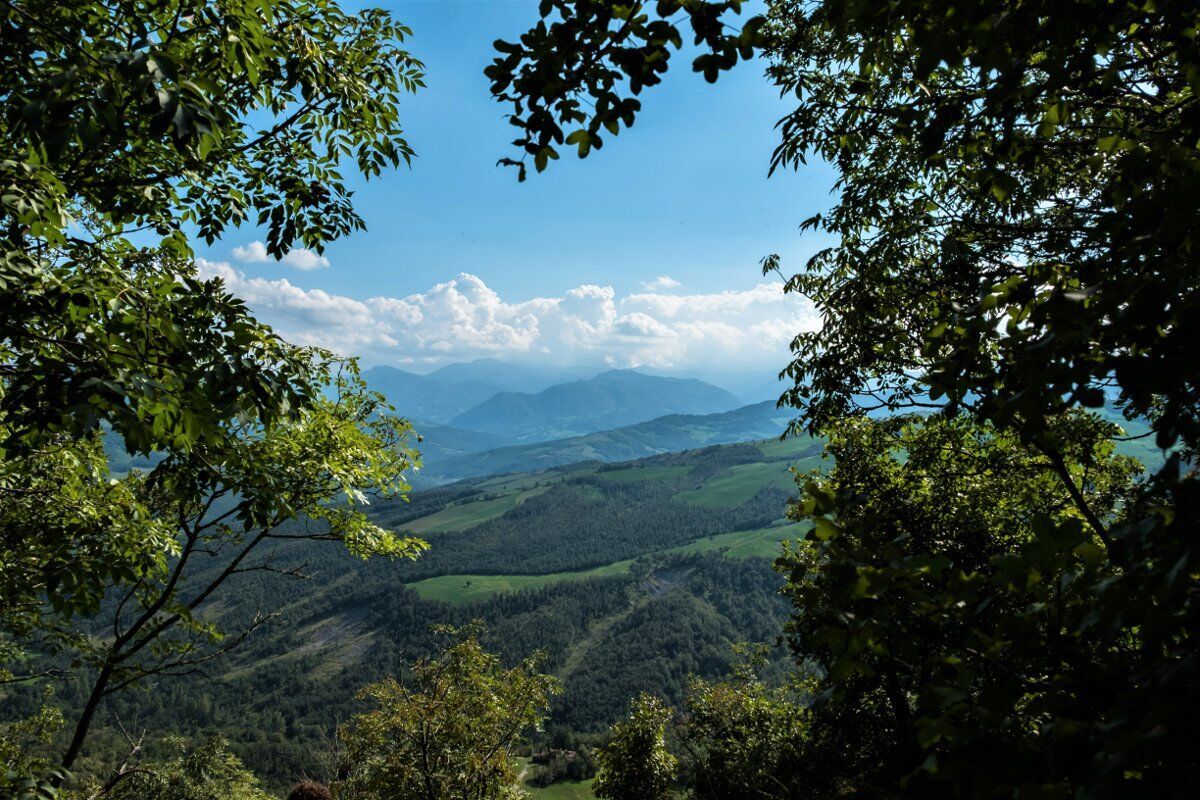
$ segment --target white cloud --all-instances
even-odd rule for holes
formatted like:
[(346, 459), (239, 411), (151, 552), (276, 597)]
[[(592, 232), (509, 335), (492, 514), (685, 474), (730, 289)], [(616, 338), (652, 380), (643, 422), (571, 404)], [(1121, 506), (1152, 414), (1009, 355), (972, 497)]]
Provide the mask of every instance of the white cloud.
[(430, 364), (475, 358), (484, 355), (519, 358), (536, 357), (559, 363), (607, 363), (616, 366), (723, 369), (780, 368), (788, 358), (788, 343), (797, 332), (819, 328), (819, 317), (809, 302), (782, 293), (781, 283), (765, 283), (743, 290), (706, 294), (636, 293), (618, 299), (611, 287), (582, 285), (557, 296), (507, 301), (475, 275), (464, 273), (420, 293), (404, 297), (379, 296), (358, 300), (318, 289), (304, 290), (285, 279), (250, 278), (227, 263), (199, 260), (201, 275), (222, 278), (230, 290), (246, 301), (258, 316), (291, 342), (328, 347), (343, 354), (362, 356), (367, 363)]
[(232, 254), (235, 260), (246, 263), (266, 263), (275, 261), (302, 271), (308, 271), (330, 267), (329, 258), (304, 248), (293, 248), (280, 259), (276, 259), (268, 253), (264, 244), (260, 241), (255, 241), (246, 246), (232, 248)]
[(681, 286), (681, 282), (668, 275), (662, 275), (650, 281), (641, 282), (642, 288), (649, 291), (663, 291), (677, 288)]
[(246, 246), (233, 247), (232, 256), (238, 261), (252, 263), (264, 263), (268, 261), (269, 257), (264, 244), (260, 241), (255, 241)]

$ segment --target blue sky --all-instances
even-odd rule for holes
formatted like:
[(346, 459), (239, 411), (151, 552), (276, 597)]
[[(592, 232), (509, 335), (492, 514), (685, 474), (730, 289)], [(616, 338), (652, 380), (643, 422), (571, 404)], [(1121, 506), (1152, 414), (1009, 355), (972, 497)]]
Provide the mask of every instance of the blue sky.
[[(328, 247), (324, 261), (298, 253), (285, 264), (255, 258), (256, 230), (242, 229), (198, 253), (268, 320), (293, 339), (328, 345), (373, 362), (433, 366), (443, 361), (487, 355), (686, 368), (707, 348), (697, 339), (688, 353), (630, 345), (640, 332), (656, 340), (671, 339), (689, 316), (678, 306), (665, 315), (623, 299), (648, 293), (711, 298), (750, 291), (764, 283), (757, 259), (774, 251), (795, 265), (822, 243), (797, 231), (799, 220), (829, 205), (833, 173), (822, 164), (766, 179), (770, 154), (777, 140), (774, 124), (789, 108), (762, 74), (762, 64), (745, 64), (711, 86), (690, 71), (690, 58), (677, 58), (664, 83), (643, 93), (644, 110), (634, 127), (582, 161), (569, 155), (522, 184), (496, 160), (510, 153), (514, 130), (503, 119), (505, 109), (491, 100), (482, 70), (492, 58), (492, 40), (515, 37), (537, 19), (534, 0), (445, 0), (383, 4), (415, 32), (407, 46), (426, 65), (428, 89), (406, 98), (401, 111), (408, 138), (419, 154), (413, 165), (356, 185), (356, 204), (369, 229)], [(566, 347), (553, 325), (521, 323), (532, 314), (539, 323), (548, 306), (534, 301), (557, 299), (556, 314), (582, 286), (608, 290), (607, 310), (595, 311), (610, 325), (605, 336), (576, 336), (579, 347)], [(337, 332), (338, 327), (370, 329), (389, 299), (421, 298), (450, 281), (466, 299), (419, 300), (361, 340)], [(734, 328), (776, 312), (744, 309), (740, 318), (718, 313), (711, 299), (705, 307)], [(450, 339), (435, 329), (455, 324), (445, 310), (458, 304), (455, 313), (475, 319)], [(373, 303), (370, 319), (357, 326), (347, 317), (355, 303)], [(626, 338), (614, 343), (616, 324), (633, 314)], [(325, 302), (343, 307), (332, 317), (309, 313)], [(472, 303), (484, 296), (495, 308), (481, 319)], [(721, 357), (733, 365), (739, 358), (735, 347)], [(606, 324), (603, 319), (587, 318), (585, 327)], [(794, 325), (795, 314), (776, 321)], [(453, 283), (464, 273), (470, 285)]]

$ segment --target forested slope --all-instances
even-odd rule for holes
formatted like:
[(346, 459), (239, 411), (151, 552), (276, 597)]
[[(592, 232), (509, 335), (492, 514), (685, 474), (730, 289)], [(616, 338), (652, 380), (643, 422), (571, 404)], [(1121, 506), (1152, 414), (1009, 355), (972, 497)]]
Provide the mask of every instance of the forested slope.
[[(355, 692), (366, 683), (398, 672), (402, 661), (434, 650), (439, 642), (430, 626), (482, 620), (487, 625), (486, 644), (511, 662), (542, 650), (546, 667), (563, 681), (564, 693), (555, 700), (550, 726), (581, 732), (600, 732), (622, 713), (631, 697), (644, 689), (679, 698), (689, 674), (717, 677), (725, 672), (737, 641), (774, 641), (786, 612), (769, 559), (782, 539), (801, 532), (781, 519), (792, 484), (789, 466), (818, 467), (820, 443), (802, 439), (783, 443), (774, 440), (713, 447), (616, 464), (585, 463), (532, 473), (515, 473), (445, 486), (372, 507), (370, 517), (392, 530), (416, 532), (428, 539), (432, 548), (415, 562), (363, 561), (313, 542), (280, 543), (264, 562), (279, 568), (299, 568), (307, 580), (260, 570), (242, 575), (209, 614), (228, 630), (241, 630), (262, 614), (275, 615), (233, 652), (193, 675), (156, 682), (148, 691), (119, 694), (106, 706), (104, 727), (90, 758), (117, 753), (124, 742), (115, 721), (195, 737), (222, 731), (259, 774), (282, 783), (305, 771), (338, 721), (353, 712)], [(198, 563), (195, 575), (223, 567), (217, 556)], [(38, 699), (31, 693), (16, 699), (31, 706)]]

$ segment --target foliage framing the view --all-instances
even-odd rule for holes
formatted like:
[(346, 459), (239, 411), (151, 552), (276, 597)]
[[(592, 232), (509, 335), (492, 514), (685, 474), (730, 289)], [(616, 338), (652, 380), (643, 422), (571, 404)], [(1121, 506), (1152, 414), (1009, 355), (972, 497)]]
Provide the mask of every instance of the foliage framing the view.
[(515, 167), (522, 182), (527, 174), (527, 159), (531, 157), (538, 173), (559, 157), (558, 147), (573, 146), (581, 159), (604, 145), (604, 138), (632, 126), (642, 104), (637, 98), (645, 88), (658, 85), (669, 66), (672, 51), (682, 48), (685, 32), (676, 22), (681, 15), (687, 19), (693, 44), (705, 51), (693, 60), (693, 68), (711, 82), (742, 59), (752, 58), (763, 19), (752, 17), (740, 31), (730, 31), (724, 18), (740, 12), (745, 0), (661, 0), (655, 3), (615, 3), (602, 0), (541, 0), (538, 10), (543, 20), (513, 43), (498, 39), (494, 46), (500, 54), (485, 71), (496, 100), (512, 108), (507, 120), (521, 132), (514, 145), (522, 151), (521, 159), (503, 158), (499, 163)]
[(544, 718), (550, 696), (558, 690), (556, 679), (539, 673), (536, 655), (507, 670), (498, 657), (481, 648), (478, 624), (444, 632), (455, 640), (436, 657), (417, 660), (405, 685), (392, 678), (365, 688), (359, 697), (372, 702), (375, 708), (358, 716), (338, 731), (341, 757), (340, 779), (334, 786), (337, 796), (346, 800), (514, 800), (525, 795), (517, 788), (518, 775), (514, 767), (514, 749), (518, 739), (538, 726)]
[[(1077, 673), (1046, 690), (1051, 707), (1069, 709), (1076, 691), (1092, 698), (1082, 719), (1048, 723), (1080, 749), (1037, 776), (961, 760), (943, 769), (936, 758), (918, 759), (928, 745), (987, 735), (1002, 718), (970, 716), (968, 729), (937, 731), (924, 741), (894, 741), (871, 791), (895, 793), (966, 790), (1097, 797), (1177, 793), (1200, 773), (1194, 749), (1200, 669), (1193, 633), (1200, 626), (1197, 449), (1200, 442), (1197, 267), (1194, 235), (1200, 180), (1200, 12), (1194, 3), (1050, 2), (939, 4), (916, 0), (879, 3), (779, 0), (749, 29), (769, 60), (768, 75), (797, 106), (782, 119), (772, 170), (819, 157), (838, 169), (835, 204), (802, 224), (834, 239), (784, 285), (815, 302), (824, 326), (794, 339), (786, 400), (802, 412), (792, 429), (836, 434), (844, 417), (872, 410), (926, 409), (971, 420), (985, 450), (1023, 448), (1055, 478), (1055, 499), (1075, 520), (1031, 528), (1029, 547), (1051, 561), (1061, 547), (1089, 544), (1101, 578), (1085, 581), (1089, 613), (1057, 622), (1077, 645), (1129, 656), (1094, 686)], [(578, 105), (595, 103), (599, 121), (623, 109), (616, 86), (637, 94), (646, 83), (620, 62), (630, 50), (654, 60), (655, 83), (667, 64), (663, 55), (688, 21), (711, 31), (714, 3), (629, 3), (605, 17), (582, 0), (541, 4), (542, 21), (517, 43), (497, 42), (500, 57), (488, 72), (497, 99), (514, 104), (514, 122), (528, 132), (517, 144), (536, 157), (564, 123), (587, 122)], [(1110, 405), (1149, 421), (1160, 449), (1176, 448), (1163, 468), (1113, 506), (1087, 483), (1095, 452), (1078, 462), (1060, 415), (1073, 408)], [(843, 496), (812, 487), (804, 509), (830, 541), (872, 492)], [(803, 593), (804, 570), (793, 574), (798, 619), (814, 601), (849, 616), (853, 593), (820, 599)], [(922, 671), (916, 686), (893, 686), (891, 705), (898, 712), (938, 684)], [(880, 736), (846, 742), (840, 753), (870, 761)], [(1029, 589), (1044, 580), (1043, 563), (1027, 562)], [(1040, 622), (1017, 614), (1009, 622), (1030, 636)], [(968, 537), (975, 520), (960, 518), (946, 535)], [(1023, 525), (1033, 511), (1021, 501), (1009, 509)], [(1008, 591), (994, 584), (979, 599), (989, 604)], [(781, 258), (769, 256), (763, 270), (784, 272)], [(819, 576), (834, 566), (819, 560), (807, 567)], [(905, 608), (921, 621), (933, 608)], [(966, 574), (987, 576), (982, 562)]]
[[(247, 570), (297, 569), (252, 555), (257, 546), (276, 538), (329, 538), (344, 541), (356, 554), (416, 555), (423, 543), (382, 530), (360, 513), (368, 498), (406, 490), (402, 473), (415, 462), (404, 423), (358, 380), (356, 365), (281, 341), (220, 284), (197, 276), (187, 238), (196, 234), (208, 243), (245, 221), (265, 227), (268, 253), (280, 258), (296, 245), (314, 248), (362, 227), (339, 169), (347, 163), (369, 178), (412, 157), (399, 123), (399, 96), (422, 86), (421, 66), (401, 46), (409, 31), (380, 10), (345, 13), (334, 1), (261, 3), (256, 0), (62, 3), (23, 0), (0, 7), (0, 212), (0, 516), (4, 523), (0, 576), (0, 648), (5, 682), (55, 681), (69, 674), (90, 684), (57, 763), (72, 767), (103, 699), (142, 677), (194, 671), (250, 631), (224, 638), (201, 613), (225, 580)], [(126, 449), (153, 464), (145, 474), (109, 475), (107, 448)], [(221, 562), (216, 572), (193, 571), (203, 558)], [(15, 645), (36, 633), (30, 651)]]
[[(923, 796), (1004, 797), (1033, 792), (1055, 797), (1125, 782), (1128, 776), (1117, 773), (1122, 756), (1152, 765), (1165, 756), (1123, 751), (1137, 746), (1122, 729), (1120, 696), (1131, 690), (1130, 665), (1142, 658), (1137, 636), (1097, 636), (1112, 622), (1096, 599), (1120, 572), (1105, 555), (1103, 542), (1066, 498), (1049, 459), (1023, 446), (1015, 436), (982, 429), (965, 420), (896, 418), (887, 421), (847, 420), (830, 430), (829, 452), (835, 463), (827, 475), (810, 479), (795, 514), (816, 524), (808, 540), (791, 546), (778, 564), (789, 576), (786, 591), (797, 608), (786, 634), (798, 661), (823, 676), (812, 713), (813, 737), (804, 772), (813, 790), (902, 781)], [(1080, 413), (1050, 422), (1089, 506), (1105, 520), (1117, 519), (1133, 491), (1140, 464), (1112, 453), (1113, 426)]]

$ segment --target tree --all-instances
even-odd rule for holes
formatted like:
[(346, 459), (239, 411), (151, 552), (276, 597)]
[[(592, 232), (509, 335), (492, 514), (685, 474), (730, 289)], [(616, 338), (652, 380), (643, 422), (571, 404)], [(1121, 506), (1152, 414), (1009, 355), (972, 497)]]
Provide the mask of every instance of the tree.
[(734, 665), (732, 678), (721, 681), (692, 680), (687, 690), (685, 722), (678, 733), (682, 748), (691, 759), (687, 770), (691, 796), (700, 800), (736, 800), (743, 797), (758, 800), (783, 800), (806, 795), (805, 771), (796, 767), (809, 758), (811, 717), (808, 700), (813, 687), (811, 677), (796, 676), (781, 686), (770, 684), (761, 676), (768, 664), (768, 648), (739, 645), (734, 648), (740, 659)]
[[(1063, 8), (1034, 3), (999, 9), (985, 2), (950, 8), (902, 1), (879, 13), (832, 4), (774, 6), (773, 75), (780, 86), (805, 98), (783, 123), (776, 166), (794, 165), (813, 152), (838, 165), (840, 200), (830, 212), (807, 222), (836, 236), (837, 246), (816, 255), (788, 286), (813, 298), (827, 320), (821, 333), (796, 338), (790, 397), (813, 430), (864, 404), (893, 408), (932, 404), (1014, 433), (1045, 458), (1086, 526), (1099, 539), (1110, 580), (1095, 583), (1090, 611), (1068, 635), (1130, 656), (1107, 679), (1127, 689), (1093, 696), (1107, 721), (1104, 734), (1088, 743), (1101, 768), (1070, 777), (1094, 796), (1165, 792), (1200, 773), (1195, 753), (1175, 745), (1196, 736), (1200, 658), (1192, 633), (1200, 624), (1200, 583), (1193, 577), (1200, 552), (1194, 532), (1200, 516), (1200, 482), (1194, 468), (1197, 441), (1197, 263), (1193, 237), (1200, 158), (1197, 152), (1195, 6), (1184, 3), (1141, 5), (1099, 2)], [(1087, 499), (1052, 428), (1063, 409), (1107, 404), (1149, 420), (1159, 447), (1179, 449), (1111, 521)], [(1055, 547), (1055, 528), (1034, 531)], [(1056, 687), (1065, 703), (1076, 687)]]
[(2, 618), (11, 636), (34, 637), (25, 655), (6, 672), (5, 681), (63, 678), (63, 649), (73, 652), (73, 678), (89, 682), (59, 765), (69, 770), (82, 751), (90, 728), (105, 698), (147, 677), (193, 673), (249, 635), (266, 617), (255, 617), (241, 630), (221, 631), (207, 612), (222, 586), (235, 576), (260, 570), (300, 575), (304, 566), (288, 562), (287, 552), (259, 554), (263, 545), (309, 540), (338, 540), (359, 556), (414, 557), (425, 543), (380, 528), (362, 513), (371, 496), (388, 496), (408, 489), (402, 477), (415, 458), (405, 444), (409, 426), (387, 414), (381, 398), (365, 391), (352, 370), (333, 359), (341, 375), (328, 374), (336, 394), (316, 401), (296, 419), (264, 428), (247, 424), (235, 433), (218, 460), (210, 450), (168, 456), (150, 472), (110, 481), (99, 437), (63, 445), (44, 459), (32, 458), (23, 489), (0, 505), (0, 512), (10, 544), (0, 557), (7, 602)]
[[(787, 373), (795, 382), (785, 399), (801, 412), (792, 429), (835, 434), (847, 414), (922, 409), (966, 417), (1006, 449), (1015, 441), (1056, 476), (1056, 502), (1072, 507), (1080, 522), (1033, 526), (1023, 547), (1055, 552), (1078, 537), (1095, 537), (1103, 579), (1090, 584), (1090, 613), (1068, 619), (1059, 643), (1129, 656), (1104, 676), (1110, 691), (1100, 692), (1077, 670), (1046, 696), (1069, 708), (1077, 691), (1093, 701), (1087, 720), (1107, 719), (1074, 760), (1057, 764), (1058, 791), (1100, 797), (1173, 792), (1200, 774), (1192, 742), (1200, 714), (1200, 662), (1193, 632), (1200, 627), (1200, 542), (1193, 533), (1200, 518), (1200, 482), (1194, 468), (1200, 436), (1197, 263), (1194, 233), (1200, 177), (1195, 3), (942, 4), (911, 0), (871, 3), (778, 1), (744, 44), (764, 49), (770, 77), (797, 105), (781, 122), (773, 170), (820, 156), (840, 173), (833, 208), (804, 222), (805, 230), (823, 230), (836, 244), (815, 254), (784, 288), (809, 296), (823, 316), (822, 330), (797, 335)], [(637, 94), (646, 83), (624, 65), (634, 49), (661, 67), (685, 19), (705, 30), (712, 16), (738, 9), (694, 3), (631, 4), (606, 18), (584, 0), (541, 4), (542, 22), (517, 42), (497, 44), (501, 56), (489, 73), (497, 97), (513, 104), (515, 122), (531, 133), (517, 144), (536, 157), (563, 125), (603, 121), (627, 107), (618, 88)], [(1065, 411), (1108, 404), (1150, 422), (1159, 447), (1177, 450), (1114, 514), (1087, 490), (1060, 421)], [(820, 500), (818, 517), (856, 514), (849, 497)], [(838, 752), (871, 760), (876, 737), (864, 737)], [(964, 516), (945, 542), (972, 541), (974, 521)], [(850, 614), (851, 593), (825, 599), (830, 614)], [(1030, 511), (1016, 501), (1008, 510), (1022, 526)], [(799, 613), (818, 599), (798, 591)], [(763, 269), (784, 271), (780, 259), (768, 256)], [(887, 705), (903, 712), (903, 687)], [(988, 781), (991, 766), (976, 769), (973, 780)], [(596, 113), (577, 111), (584, 98), (595, 102)], [(978, 726), (1000, 724), (1002, 717), (980, 717)], [(715, 39), (735, 46), (734, 32)]]
[[(338, 169), (348, 159), (368, 177), (411, 157), (398, 120), (399, 95), (422, 86), (421, 65), (399, 46), (409, 31), (380, 10), (348, 15), (335, 3), (175, 0), (150, 6), (123, 0), (77, 3), (19, 0), (0, 8), (0, 93), (6, 105), (0, 120), (0, 171), (4, 223), (0, 246), (0, 342), (5, 346), (3, 411), (6, 450), (42, 432), (89, 432), (105, 419), (136, 453), (221, 436), (221, 422), (241, 413), (261, 416), (266, 423), (312, 398), (304, 366), (271, 348), (271, 337), (216, 285), (190, 281), (189, 229), (208, 242), (249, 219), (267, 227), (267, 250), (279, 257), (297, 243), (320, 250), (325, 242), (361, 227)], [(134, 232), (161, 243), (142, 251), (130, 244)]]
[(68, 767), (79, 752), (94, 714), (105, 697), (146, 676), (190, 673), (242, 640), (265, 619), (259, 616), (229, 638), (202, 613), (222, 585), (234, 576), (259, 570), (301, 575), (304, 565), (288, 564), (286, 555), (256, 553), (263, 545), (309, 540), (339, 541), (358, 556), (415, 557), (425, 546), (423, 541), (389, 532), (368, 519), (361, 510), (371, 496), (389, 497), (408, 488), (402, 477), (415, 459), (404, 443), (409, 427), (385, 414), (381, 397), (365, 392), (355, 376), (335, 379), (336, 396), (318, 401), (296, 421), (261, 430), (246, 428), (235, 439), (238, 449), (217, 465), (182, 458), (165, 461), (147, 477), (136, 476), (123, 481), (140, 516), (156, 526), (167, 547), (144, 571), (121, 582), (117, 604), (105, 610), (105, 631), (113, 634), (97, 643), (77, 642), (78, 649), (95, 671), (92, 688), (82, 709), (63, 763)]
[[(187, 242), (192, 233), (209, 242), (247, 220), (266, 227), (267, 251), (279, 257), (296, 244), (321, 250), (325, 242), (362, 227), (339, 169), (347, 161), (369, 178), (411, 156), (397, 117), (399, 96), (421, 86), (421, 66), (400, 47), (409, 31), (381, 11), (343, 12), (337, 3), (174, 0), (152, 4), (121, 0), (73, 3), (15, 0), (0, 7), (0, 215), (0, 610), (0, 648), (5, 682), (53, 679), (72, 658), (88, 671), (89, 688), (59, 765), (75, 764), (102, 698), (144, 677), (196, 669), (249, 631), (225, 638), (203, 614), (224, 581), (247, 570), (296, 568), (254, 554), (259, 545), (283, 538), (337, 538), (359, 554), (415, 555), (424, 544), (371, 525), (360, 511), (370, 497), (405, 491), (403, 473), (416, 459), (407, 442), (408, 426), (362, 385), (353, 363), (281, 341), (217, 281), (198, 279)], [(109, 475), (104, 449), (118, 445), (155, 463), (146, 474)], [(33, 635), (37, 654), (64, 648), (76, 651), (40, 664), (15, 644)]]
[(666, 729), (673, 712), (657, 698), (643, 693), (633, 704), (627, 717), (612, 727), (609, 742), (596, 753), (599, 770), (593, 784), (593, 790), (597, 797), (607, 800), (664, 800), (673, 796), (670, 788), (676, 773), (677, 759), (667, 748)]
[[(1096, 752), (1111, 753), (1112, 696), (1131, 689), (1130, 660), (1138, 658), (1136, 637), (1113, 642), (1079, 634), (1095, 622), (1094, 596), (1117, 572), (1104, 556), (1103, 543), (1064, 494), (1053, 465), (1012, 433), (983, 428), (961, 418), (899, 417), (881, 420), (847, 418), (830, 429), (828, 451), (834, 462), (828, 473), (801, 477), (805, 492), (791, 516), (814, 524), (809, 536), (790, 545), (776, 566), (788, 576), (785, 591), (796, 607), (785, 634), (799, 668), (780, 686), (763, 680), (766, 648), (744, 648), (731, 680), (690, 682), (685, 708), (662, 747), (680, 755), (679, 783), (695, 798), (823, 798), (853, 793), (882, 797), (1105, 796), (1117, 783), (1162, 785), (1179, 761), (1166, 751), (1143, 763), (1141, 775), (1115, 777), (1094, 760)], [(1089, 504), (1107, 520), (1119, 519), (1136, 487), (1141, 464), (1113, 453), (1113, 424), (1079, 412), (1054, 420), (1051, 428)], [(646, 755), (655, 751), (649, 725), (615, 729), (602, 763), (630, 789), (623, 796), (639, 796)]]
[[(281, 256), (297, 241), (312, 248), (362, 226), (337, 167), (348, 158), (368, 177), (411, 157), (398, 118), (399, 94), (421, 86), (421, 65), (399, 46), (411, 32), (380, 9), (347, 14), (333, 1), (263, 3), (235, 0), (216, 6), (196, 0), (174, 0), (152, 6), (120, 0), (64, 4), (38, 0), (7, 3), (2, 14), (5, 112), (1, 136), (7, 156), (6, 177), (23, 191), (5, 197), (5, 209), (15, 216), (7, 233), (70, 239), (61, 229), (61, 219), (75, 207), (96, 212), (99, 223), (120, 234), (129, 225), (144, 226), (181, 244), (184, 224), (194, 224), (207, 242), (252, 216), (268, 227), (268, 252)], [(52, 202), (44, 205), (23, 203), (36, 193)]]
[(672, 797), (672, 785), (696, 800), (779, 799), (809, 796), (803, 765), (809, 756), (810, 712), (806, 703), (813, 684), (811, 678), (797, 679), (781, 686), (768, 684), (761, 674), (769, 664), (767, 646), (734, 645), (736, 660), (730, 678), (714, 682), (692, 677), (685, 693), (686, 711), (676, 718), (673, 710), (651, 695), (643, 694), (634, 702), (629, 715), (611, 728), (608, 743), (598, 753), (601, 770), (594, 783), (596, 796), (609, 799)]
[(519, 789), (513, 749), (522, 735), (540, 725), (547, 712), (550, 695), (558, 691), (555, 678), (537, 672), (539, 659), (536, 655), (511, 668), (504, 669), (498, 657), (485, 651), (478, 642), (478, 624), (461, 629), (443, 629), (454, 641), (439, 655), (414, 662), (410, 680), (403, 684), (393, 678), (364, 688), (359, 696), (376, 706), (339, 729), (340, 758), (339, 779), (333, 788), (336, 796), (345, 800), (485, 800), (527, 796)]
[(103, 796), (111, 800), (273, 800), (272, 796), (263, 790), (254, 775), (244, 767), (238, 758), (228, 751), (227, 743), (219, 737), (214, 737), (189, 750), (181, 740), (173, 743), (178, 755), (163, 763), (144, 765), (126, 774), (106, 789)]
[[(1138, 689), (1129, 664), (1143, 658), (1136, 635), (1108, 641), (1091, 633), (1101, 622), (1095, 598), (1119, 571), (1106, 557), (1103, 542), (1064, 495), (1053, 465), (1012, 434), (978, 427), (964, 420), (895, 418), (888, 421), (846, 420), (830, 431), (829, 453), (835, 462), (828, 475), (809, 479), (794, 515), (815, 523), (809, 539), (793, 544), (778, 565), (789, 574), (786, 590), (797, 608), (786, 633), (798, 660), (815, 665), (823, 678), (812, 712), (813, 739), (804, 770), (818, 795), (846, 785), (870, 785), (889, 794), (920, 797), (1107, 796), (1113, 789), (1168, 785), (1178, 765), (1169, 750), (1138, 756), (1139, 774), (1113, 774), (1107, 760), (1122, 757), (1122, 741), (1111, 738), (1121, 695)], [(1090, 507), (1110, 522), (1123, 514), (1141, 465), (1112, 453), (1113, 426), (1081, 412), (1051, 421), (1051, 429)]]
[(54, 793), (52, 783), (59, 775), (41, 753), (52, 741), (63, 725), (62, 712), (49, 703), (50, 697), (47, 691), (38, 711), (26, 718), (0, 724), (0, 796), (17, 800), (52, 800)]
[(1200, 159), (1193, 145), (1200, 123), (1194, 115), (1197, 50), (1187, 29), (1196, 22), (1196, 8), (1184, 2), (1150, 6), (1088, 1), (1063, 10), (1037, 2), (1001, 10), (985, 2), (950, 9), (923, 2), (895, 2), (880, 13), (840, 5), (781, 2), (772, 6), (771, 75), (783, 91), (804, 99), (783, 121), (774, 167), (796, 166), (815, 154), (838, 167), (839, 202), (804, 225), (833, 235), (838, 246), (819, 252), (789, 284), (826, 311), (822, 332), (799, 336), (790, 373), (798, 383), (792, 396), (811, 427), (846, 412), (861, 394), (889, 408), (943, 398), (983, 419), (1017, 426), (1032, 440), (1050, 415), (1073, 405), (1102, 406), (1107, 387), (1130, 412), (1154, 418), (1161, 445), (1197, 443), (1193, 300), (1196, 295), (1192, 223)]

